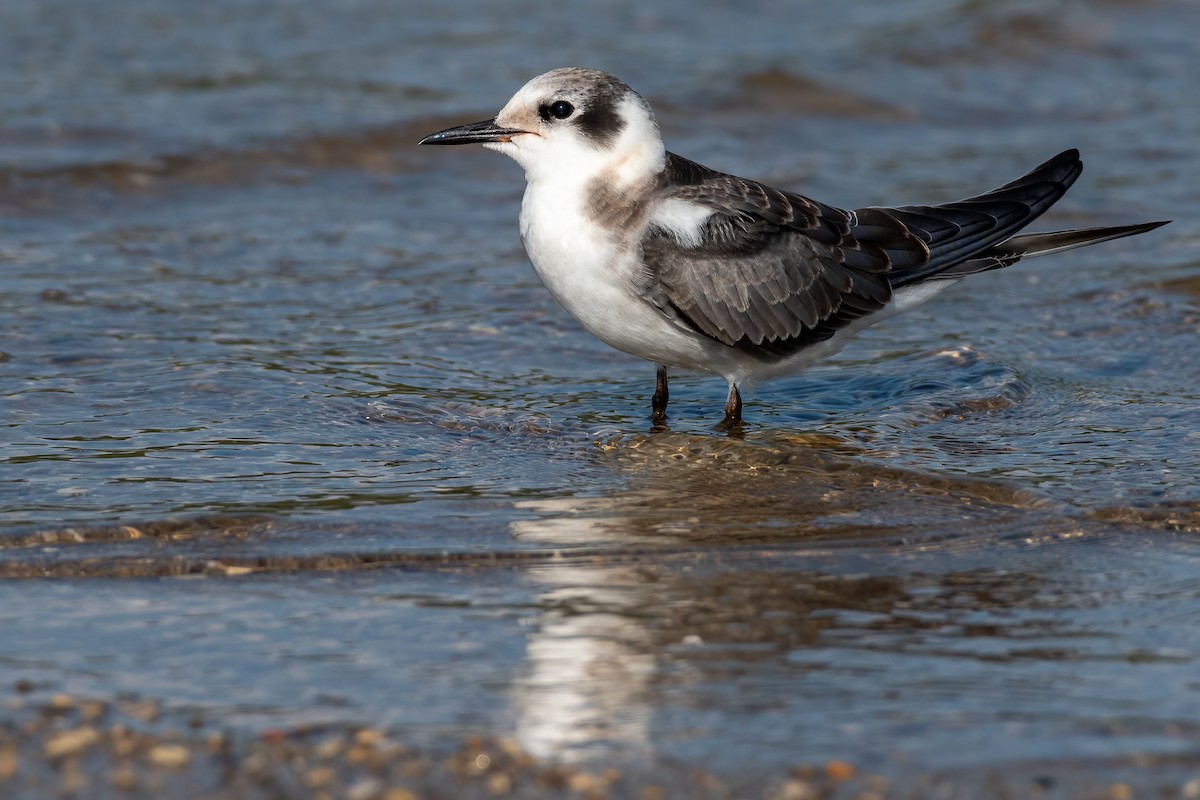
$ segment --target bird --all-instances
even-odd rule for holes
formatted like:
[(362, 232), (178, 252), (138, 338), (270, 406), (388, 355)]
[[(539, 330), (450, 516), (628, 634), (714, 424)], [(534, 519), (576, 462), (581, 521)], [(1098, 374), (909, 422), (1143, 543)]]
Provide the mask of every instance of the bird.
[(743, 426), (742, 387), (795, 372), (837, 351), (855, 332), (924, 302), (968, 275), (1009, 266), (1019, 260), (1151, 231), (1170, 221), (1033, 233), (1018, 233), (1062, 197), (1083, 170), (1077, 149), (1066, 150), (1020, 177), (985, 193), (945, 204), (843, 209), (757, 181), (717, 171), (666, 150), (651, 105), (621, 79), (596, 69), (567, 66), (537, 76), (520, 88), (494, 118), (441, 130), (421, 139), (419, 145), (460, 145), (476, 143), (511, 157), (524, 169), (527, 183), (519, 215), (520, 236), (535, 271), (554, 299), (592, 334), (613, 348), (656, 363), (656, 381), (650, 416), (655, 427), (666, 426), (670, 371), (712, 373), (728, 383), (725, 414), (717, 429), (734, 430)]

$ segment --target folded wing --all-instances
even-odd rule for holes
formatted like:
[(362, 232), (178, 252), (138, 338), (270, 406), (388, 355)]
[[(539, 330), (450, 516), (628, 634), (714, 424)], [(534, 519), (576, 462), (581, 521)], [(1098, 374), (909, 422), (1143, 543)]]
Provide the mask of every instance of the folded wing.
[(930, 280), (947, 279), (1011, 264), (1040, 245), (1042, 253), (1139, 232), (1149, 226), (1098, 229), (1073, 238), (1075, 232), (1013, 236), (1060, 198), (1083, 170), (1076, 150), (1067, 150), (1018, 179), (979, 196), (948, 204), (846, 211), (752, 181), (720, 173), (669, 153), (660, 197), (695, 204), (713, 211), (703, 224), (698, 241), (682, 241), (668, 231), (652, 230), (643, 242), (643, 252), (658, 301), (697, 330), (728, 345), (771, 359), (783, 357), (829, 337), (852, 322), (885, 308), (897, 288)]

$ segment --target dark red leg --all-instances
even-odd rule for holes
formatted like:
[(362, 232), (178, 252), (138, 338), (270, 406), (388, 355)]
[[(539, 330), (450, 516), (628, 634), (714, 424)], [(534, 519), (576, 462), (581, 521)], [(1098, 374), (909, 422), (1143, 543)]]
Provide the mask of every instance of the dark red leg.
[(733, 428), (742, 424), (742, 400), (738, 386), (735, 384), (731, 384), (727, 402), (725, 406), (725, 416), (719, 427), (727, 430)]
[(656, 388), (652, 398), (652, 422), (657, 425), (663, 424), (666, 419), (666, 413), (669, 397), (667, 371), (665, 366), (659, 365), (657, 369), (656, 380)]

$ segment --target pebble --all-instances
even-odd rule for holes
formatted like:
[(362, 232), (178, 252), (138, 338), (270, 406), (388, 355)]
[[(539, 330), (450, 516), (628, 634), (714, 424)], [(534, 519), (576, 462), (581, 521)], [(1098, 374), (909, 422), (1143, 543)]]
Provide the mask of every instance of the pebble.
[(12, 779), (17, 773), (19, 766), (19, 758), (16, 749), (10, 745), (0, 747), (0, 781), (6, 781)]
[(126, 704), (121, 709), (122, 713), (126, 714), (142, 721), (148, 724), (152, 724), (157, 721), (159, 713), (158, 704), (151, 700), (148, 700), (139, 702)]
[(115, 789), (126, 792), (130, 792), (134, 790), (138, 787), (138, 781), (136, 771), (128, 764), (122, 764), (115, 768), (110, 777), (110, 782)]
[(111, 727), (108, 732), (109, 745), (112, 755), (118, 758), (127, 758), (133, 755), (137, 748), (138, 737), (124, 725), (116, 724)]
[(816, 800), (818, 794), (811, 784), (801, 779), (791, 779), (782, 784), (775, 793), (769, 795), (772, 800)]
[(346, 796), (346, 800), (376, 800), (383, 797), (384, 786), (378, 779), (372, 778), (363, 778), (353, 784), (347, 789)]
[(68, 695), (61, 693), (55, 693), (50, 700), (50, 707), (56, 710), (67, 710), (75, 707), (76, 701)]
[(63, 794), (68, 795), (77, 795), (83, 791), (87, 786), (88, 780), (82, 770), (78, 759), (71, 759), (66, 762), (63, 768), (61, 789)]
[(567, 785), (571, 791), (581, 794), (592, 794), (600, 792), (607, 788), (607, 783), (599, 777), (589, 773), (583, 772), (578, 772), (571, 775), (568, 780)]
[(99, 735), (95, 729), (90, 727), (82, 727), (55, 735), (45, 741), (44, 752), (47, 758), (55, 760), (79, 754), (99, 741)]
[(168, 769), (179, 769), (187, 765), (190, 760), (190, 752), (187, 747), (176, 744), (157, 744), (148, 751), (147, 758), (152, 765)]
[(320, 742), (315, 749), (315, 755), (320, 760), (332, 760), (342, 753), (345, 747), (345, 742), (343, 738), (339, 736), (330, 736)]
[(364, 747), (376, 747), (384, 740), (384, 735), (381, 731), (373, 729), (361, 729), (355, 733), (354, 738), (355, 743)]
[(492, 795), (499, 796), (506, 795), (511, 792), (513, 783), (512, 779), (507, 773), (497, 772), (489, 776), (487, 783), (487, 789)]
[(1131, 787), (1126, 784), (1121, 783), (1111, 784), (1108, 790), (1108, 798), (1111, 800), (1133, 800), (1134, 795)]
[(311, 769), (305, 777), (305, 783), (309, 788), (316, 789), (326, 788), (333, 786), (337, 778), (337, 773), (333, 768), (326, 766), (322, 766)]
[(107, 704), (99, 701), (87, 701), (78, 705), (80, 710), (83, 721), (91, 723), (96, 722), (107, 712), (108, 708)]

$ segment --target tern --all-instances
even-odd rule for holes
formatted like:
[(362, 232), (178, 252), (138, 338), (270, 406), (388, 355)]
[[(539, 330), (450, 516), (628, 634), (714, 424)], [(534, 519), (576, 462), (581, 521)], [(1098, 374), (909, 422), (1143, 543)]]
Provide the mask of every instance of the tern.
[(843, 210), (760, 182), (716, 171), (666, 151), (649, 103), (619, 78), (593, 69), (573, 67), (552, 70), (527, 82), (493, 119), (449, 128), (421, 139), (422, 146), (478, 143), (511, 157), (525, 169), (527, 184), (520, 211), (520, 235), (535, 271), (557, 302), (597, 338), (617, 349), (657, 364), (651, 419), (656, 426), (666, 423), (669, 369), (713, 373), (727, 380), (729, 392), (720, 429), (742, 425), (742, 385), (793, 372), (840, 349), (853, 333), (923, 302), (966, 276), (1011, 265), (1018, 260), (1150, 231), (1166, 222), (1023, 234), (1017, 233), (1061, 198), (1083, 170), (1077, 149), (1066, 150), (1025, 175), (988, 192), (952, 203)]

